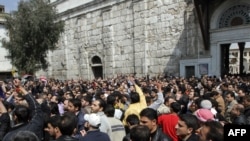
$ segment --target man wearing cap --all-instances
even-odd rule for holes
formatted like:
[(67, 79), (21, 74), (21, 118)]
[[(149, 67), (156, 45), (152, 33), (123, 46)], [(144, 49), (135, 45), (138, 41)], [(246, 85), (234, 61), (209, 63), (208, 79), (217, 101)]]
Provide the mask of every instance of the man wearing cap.
[(81, 132), (83, 136), (84, 137), (80, 137), (80, 141), (110, 141), (110, 139), (108, 135), (108, 134), (105, 133), (100, 131), (99, 128), (101, 124), (101, 121), (100, 116), (95, 113), (90, 113), (92, 114), (85, 114), (84, 118), (86, 121), (85, 126), (88, 130), (87, 132), (81, 131)]
[(216, 120), (214, 119), (214, 115), (210, 110), (203, 108), (201, 108), (197, 110), (194, 112), (194, 114), (201, 123), (204, 122), (211, 120)]

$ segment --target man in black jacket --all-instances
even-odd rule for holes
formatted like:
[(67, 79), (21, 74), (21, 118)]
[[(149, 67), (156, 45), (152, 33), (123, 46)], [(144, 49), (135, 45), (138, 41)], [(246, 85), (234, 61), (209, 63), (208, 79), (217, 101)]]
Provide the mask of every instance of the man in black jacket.
[(199, 137), (196, 134), (196, 130), (200, 127), (199, 125), (199, 121), (195, 115), (189, 114), (183, 114), (179, 115), (179, 117), (178, 124), (175, 126), (176, 130), (176, 135), (178, 136), (179, 140), (180, 141), (199, 141)]
[(245, 117), (246, 115), (247, 121), (247, 125), (250, 125), (250, 95), (246, 95), (243, 99), (243, 104), (245, 108), (244, 113)]
[(77, 122), (77, 118), (74, 113), (68, 112), (67, 112), (63, 114), (60, 119), (59, 126), (59, 131), (61, 135), (55, 140), (58, 141), (79, 141), (79, 139), (72, 137), (75, 130), (76, 130)]
[(150, 133), (151, 141), (172, 141), (172, 139), (167, 135), (162, 132), (162, 129), (159, 128), (157, 122), (157, 117), (158, 119), (157, 112), (157, 111), (151, 108), (147, 108), (143, 109), (140, 113), (140, 123), (141, 125), (145, 125), (150, 129)]
[(4, 102), (0, 100), (0, 141), (2, 140), (5, 134), (6, 134), (9, 129), (10, 125), (10, 118), (6, 108), (5, 107), (3, 103)]
[(33, 96), (26, 91), (24, 87), (21, 86), (21, 83), (19, 79), (14, 79), (14, 84), (18, 92), (22, 93), (22, 94), (27, 102), (29, 107), (28, 107), (21, 105), (16, 105), (16, 106), (13, 113), (14, 121), (15, 119), (15, 124), (9, 132), (4, 136), (3, 141), (8, 141), (12, 140), (13, 136), (19, 132), (17, 131), (31, 131), (35, 133), (38, 138), (42, 139), (43, 137), (43, 127), (44, 123), (43, 116), (41, 108), (39, 104), (34, 98)]

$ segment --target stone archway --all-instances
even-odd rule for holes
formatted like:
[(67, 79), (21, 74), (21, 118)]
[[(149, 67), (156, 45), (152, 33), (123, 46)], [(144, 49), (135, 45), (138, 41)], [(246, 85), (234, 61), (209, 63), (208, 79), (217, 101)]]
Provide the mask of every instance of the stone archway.
[(91, 68), (92, 66), (92, 71), (95, 78), (103, 78), (103, 67), (102, 62), (100, 58), (101, 57), (95, 56), (93, 57), (92, 57), (91, 61), (92, 63)]
[[(214, 12), (211, 18), (210, 25), (210, 37), (212, 62), (214, 62), (212, 66), (212, 72), (217, 75), (220, 76), (229, 72), (230, 69), (228, 65), (229, 64), (228, 59), (229, 61), (229, 52), (230, 52), (229, 48), (232, 43), (236, 43), (240, 45), (243, 43), (249, 42), (250, 40), (249, 34), (250, 32), (250, 18), (249, 14), (245, 14), (250, 10), (250, 2), (247, 0), (240, 0), (236, 3), (233, 1), (229, 0), (227, 1), (226, 1), (217, 8)], [(239, 47), (239, 52), (243, 53), (244, 52), (244, 48), (243, 46), (243, 50), (241, 46), (241, 50)], [(244, 64), (242, 63), (238, 65), (242, 66)], [(240, 67), (241, 73), (243, 67)], [(242, 56), (238, 58), (243, 58), (243, 55), (239, 55)]]

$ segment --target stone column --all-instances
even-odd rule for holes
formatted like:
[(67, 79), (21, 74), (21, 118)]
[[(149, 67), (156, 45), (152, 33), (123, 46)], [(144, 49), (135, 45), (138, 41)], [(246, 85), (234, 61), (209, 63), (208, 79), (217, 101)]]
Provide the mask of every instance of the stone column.
[(238, 44), (240, 52), (240, 62), (239, 66), (240, 64), (239, 70), (239, 74), (242, 75), (243, 73), (244, 68), (243, 63), (243, 55), (245, 46), (245, 42), (239, 42)]
[(221, 44), (221, 59), (222, 57), (221, 62), (221, 76), (222, 76), (229, 73), (229, 48), (231, 44)]

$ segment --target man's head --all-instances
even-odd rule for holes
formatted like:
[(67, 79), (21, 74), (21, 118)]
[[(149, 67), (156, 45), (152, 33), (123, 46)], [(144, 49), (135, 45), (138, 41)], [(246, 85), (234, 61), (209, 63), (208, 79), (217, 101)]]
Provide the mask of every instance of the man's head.
[(31, 131), (18, 131), (14, 136), (12, 140), (13, 141), (40, 141), (40, 140), (36, 135), (36, 134)]
[(105, 111), (106, 103), (103, 99), (97, 99), (93, 101), (91, 107), (92, 114), (93, 113), (97, 113), (98, 112)]
[(11, 96), (12, 92), (11, 91), (7, 91), (5, 94), (5, 98), (7, 99)]
[(170, 104), (176, 101), (174, 97), (169, 96), (165, 98), (164, 103), (166, 106), (170, 107)]
[(58, 104), (54, 102), (50, 102), (49, 104), (50, 110), (50, 114), (53, 115), (59, 115), (60, 114), (59, 111)]
[(234, 84), (228, 84), (228, 91), (232, 91), (232, 93), (235, 89), (234, 88)]
[(211, 112), (212, 111), (204, 108), (201, 108), (197, 110), (194, 112), (194, 114), (201, 123), (205, 122), (209, 120), (216, 120), (214, 118), (214, 114)]
[(62, 134), (62, 135), (66, 135), (71, 136), (74, 132), (75, 129), (76, 131), (77, 123), (77, 118), (74, 113), (69, 112), (65, 112), (63, 116), (61, 116), (61, 119), (59, 124), (59, 128)]
[(221, 94), (217, 91), (213, 91), (210, 93), (210, 97), (211, 99), (215, 99)]
[(72, 92), (71, 91), (67, 91), (65, 94), (65, 98), (68, 99), (72, 99), (74, 96)]
[(158, 90), (154, 88), (155, 89), (152, 89), (151, 93), (151, 97), (154, 99), (158, 98), (157, 97)]
[(140, 102), (140, 97), (138, 93), (136, 92), (131, 92), (130, 94), (131, 104), (135, 103)]
[(28, 106), (28, 105), (22, 94), (18, 94), (14, 96), (14, 101), (15, 105), (23, 105)]
[(58, 96), (57, 95), (53, 95), (50, 100), (52, 102), (58, 103)]
[(64, 99), (63, 101), (63, 105), (64, 111), (68, 111), (68, 106), (69, 100), (68, 99)]
[(226, 98), (225, 98), (227, 102), (233, 102), (231, 101), (235, 100), (235, 95), (233, 91), (228, 91), (226, 94)]
[(177, 125), (175, 126), (176, 130), (176, 135), (181, 139), (187, 139), (190, 135), (191, 137), (191, 134), (195, 133), (195, 131), (199, 128), (199, 124), (198, 120), (194, 115), (190, 114), (181, 114), (183, 115), (179, 115), (179, 119)]
[(83, 96), (79, 99), (81, 99), (81, 103), (82, 107), (90, 106), (92, 102), (92, 97), (89, 95), (84, 95), (86, 96)]
[(246, 90), (243, 88), (239, 88), (238, 91), (238, 96), (240, 97), (244, 97), (246, 94)]
[(177, 113), (178, 115), (181, 110), (181, 105), (177, 102), (172, 102), (170, 105), (170, 109), (172, 113)]
[(60, 116), (52, 116), (52, 118), (51, 116), (47, 122), (47, 128), (45, 128), (45, 132), (46, 130), (50, 135), (50, 136), (55, 138), (56, 139), (61, 136), (61, 131), (59, 129), (60, 120)]
[(241, 115), (241, 113), (242, 115), (245, 109), (243, 105), (241, 104), (235, 104), (232, 109), (231, 112), (230, 111), (232, 117), (237, 117)]
[(153, 103), (153, 98), (150, 96), (145, 96), (146, 102), (148, 107), (149, 106)]
[(140, 124), (140, 122), (139, 117), (135, 114), (130, 114), (132, 115), (128, 115), (128, 117), (126, 119), (127, 124), (129, 127), (130, 128), (131, 128), (135, 126)]
[(199, 130), (199, 135), (198, 133), (199, 139), (199, 141), (223, 141), (224, 139), (224, 129), (220, 122), (214, 121), (208, 121), (206, 122), (205, 122)]
[(24, 123), (29, 121), (30, 114), (29, 110), (26, 106), (22, 105), (16, 105), (13, 114), (14, 112), (14, 117), (13, 115), (15, 123), (20, 123), (24, 122)]
[(143, 87), (142, 91), (143, 89), (143, 94), (146, 96), (150, 96), (151, 92), (152, 91), (148, 88), (146, 87)]
[(115, 94), (114, 93), (110, 94), (107, 98), (107, 104), (108, 104), (115, 106), (119, 101), (119, 97)]
[(245, 108), (250, 107), (250, 95), (245, 95), (247, 96), (244, 96), (243, 101), (242, 105), (243, 104)]
[(131, 141), (150, 141), (150, 131), (148, 127), (144, 125), (138, 125), (134, 127), (130, 130), (130, 137)]
[(105, 113), (107, 117), (114, 117), (115, 109), (113, 105), (107, 104), (107, 106), (105, 108), (104, 114)]
[(101, 124), (101, 121), (100, 116), (95, 113), (90, 113), (92, 114), (85, 114), (84, 119), (86, 120), (87, 128), (92, 129), (98, 129)]
[(80, 111), (81, 107), (81, 100), (79, 99), (70, 99), (68, 103), (68, 108), (69, 112), (71, 112), (75, 113), (79, 111)]
[(149, 128), (151, 133), (157, 130), (157, 111), (151, 108), (147, 108), (143, 109), (140, 113), (140, 125), (144, 125), (148, 127)]

